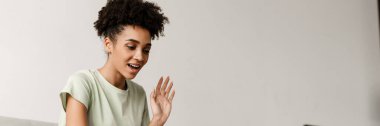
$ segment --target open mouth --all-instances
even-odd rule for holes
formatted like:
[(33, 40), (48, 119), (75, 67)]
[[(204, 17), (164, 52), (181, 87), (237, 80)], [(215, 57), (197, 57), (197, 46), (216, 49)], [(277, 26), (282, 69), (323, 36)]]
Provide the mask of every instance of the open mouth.
[(133, 69), (140, 69), (141, 67), (141, 65), (135, 64), (130, 64), (129, 62), (128, 66)]

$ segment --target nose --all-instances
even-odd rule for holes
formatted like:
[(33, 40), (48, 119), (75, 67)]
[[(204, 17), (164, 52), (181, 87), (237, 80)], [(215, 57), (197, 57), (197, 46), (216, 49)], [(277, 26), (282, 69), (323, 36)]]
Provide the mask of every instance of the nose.
[(136, 51), (136, 53), (135, 53), (133, 58), (141, 62), (144, 60), (144, 55), (142, 50), (140, 51)]

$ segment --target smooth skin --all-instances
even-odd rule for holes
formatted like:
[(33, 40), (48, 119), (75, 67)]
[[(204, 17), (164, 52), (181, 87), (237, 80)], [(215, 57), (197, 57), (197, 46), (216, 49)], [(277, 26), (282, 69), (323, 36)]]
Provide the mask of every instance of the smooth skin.
[[(125, 82), (126, 79), (131, 79), (135, 78), (138, 72), (148, 61), (150, 48), (151, 48), (150, 35), (149, 31), (139, 26), (132, 26), (128, 25), (123, 27), (124, 29), (114, 38), (117, 40), (112, 40), (108, 37), (105, 38), (103, 42), (105, 49), (108, 54), (108, 58), (106, 64), (102, 68), (98, 69), (105, 79), (116, 87), (124, 90), (127, 88)], [(173, 82), (170, 82), (170, 78), (168, 76), (164, 81), (162, 76), (159, 80), (155, 90), (152, 91), (150, 95), (150, 99), (153, 116), (150, 122), (149, 126), (163, 126), (166, 122), (170, 115), (172, 107), (172, 103), (175, 93), (175, 89), (172, 90)], [(87, 111), (85, 106), (81, 103), (69, 95), (67, 97), (66, 120), (66, 126), (88, 126)], [(138, 71), (131, 69), (127, 64), (132, 64), (140, 66)]]

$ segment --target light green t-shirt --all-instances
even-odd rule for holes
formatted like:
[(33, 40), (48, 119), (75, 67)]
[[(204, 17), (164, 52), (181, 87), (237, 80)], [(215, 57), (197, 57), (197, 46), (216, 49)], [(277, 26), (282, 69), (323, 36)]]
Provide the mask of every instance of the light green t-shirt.
[(150, 122), (146, 95), (144, 89), (139, 85), (129, 80), (126, 80), (127, 84), (127, 90), (122, 90), (116, 87), (111, 84), (100, 74), (98, 70), (94, 70), (82, 70), (77, 72), (69, 77), (67, 84), (64, 88), (60, 93), (60, 96), (63, 108), (59, 122), (59, 126), (66, 126), (66, 98), (67, 94), (69, 94), (78, 101), (85, 105), (87, 109), (87, 114), (88, 122), (89, 126), (147, 126)]

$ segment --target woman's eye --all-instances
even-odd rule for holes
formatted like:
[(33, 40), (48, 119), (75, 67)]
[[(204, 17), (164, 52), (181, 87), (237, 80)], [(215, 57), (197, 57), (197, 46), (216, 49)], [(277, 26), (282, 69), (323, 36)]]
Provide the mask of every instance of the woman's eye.
[(145, 49), (144, 51), (143, 49), (144, 53), (149, 54), (150, 50), (149, 49)]
[(131, 50), (133, 50), (137, 47), (134, 46), (126, 46)]

